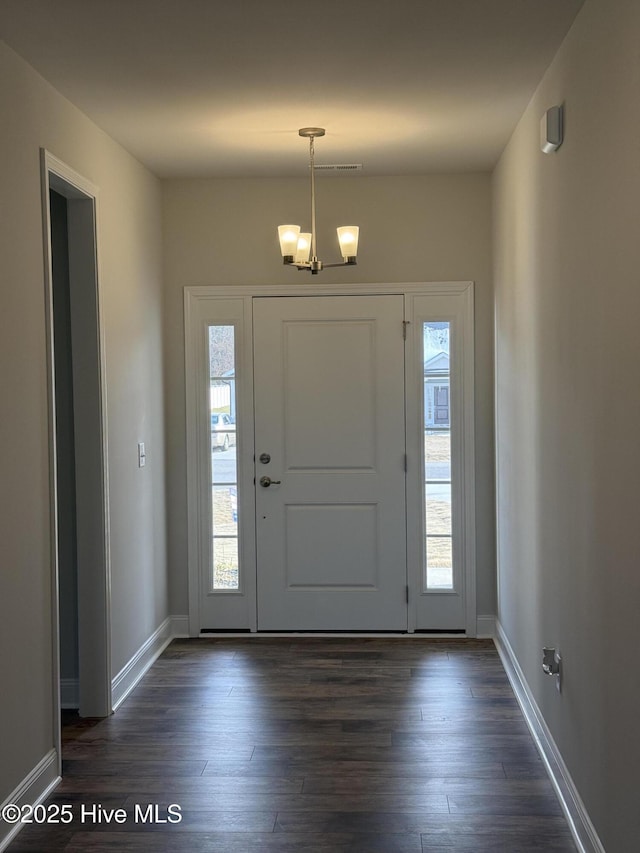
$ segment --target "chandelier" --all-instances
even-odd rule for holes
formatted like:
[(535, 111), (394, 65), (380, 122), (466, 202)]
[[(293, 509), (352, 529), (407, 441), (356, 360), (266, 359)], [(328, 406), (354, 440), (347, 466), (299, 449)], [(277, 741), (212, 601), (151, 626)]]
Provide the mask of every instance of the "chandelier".
[(301, 233), (300, 225), (279, 225), (278, 230), (280, 245), (284, 265), (294, 265), (299, 270), (308, 270), (315, 275), (324, 268), (356, 264), (359, 232), (359, 226), (341, 226), (337, 228), (338, 241), (343, 259), (342, 263), (325, 264), (317, 257), (316, 236), (315, 168), (314, 139), (325, 135), (325, 128), (308, 127), (299, 129), (299, 136), (309, 139), (311, 195), (311, 232)]

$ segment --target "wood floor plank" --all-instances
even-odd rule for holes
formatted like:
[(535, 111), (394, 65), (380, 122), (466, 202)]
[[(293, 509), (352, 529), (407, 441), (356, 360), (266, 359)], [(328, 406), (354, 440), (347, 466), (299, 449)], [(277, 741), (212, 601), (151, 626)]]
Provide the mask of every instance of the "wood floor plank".
[(451, 813), (499, 815), (517, 815), (528, 816), (533, 815), (560, 816), (562, 812), (557, 798), (553, 793), (537, 794), (532, 794), (525, 796), (508, 793), (498, 797), (493, 792), (489, 794), (479, 794), (461, 793), (448, 795), (449, 808)]
[(548, 832), (550, 837), (570, 832), (564, 817), (557, 815), (503, 815), (498, 822), (495, 815), (481, 814), (469, 814), (452, 813), (447, 815), (432, 815), (430, 819), (430, 828), (423, 833), (435, 837), (470, 835), (475, 836), (479, 839), (491, 839), (497, 835), (498, 828), (503, 832), (513, 837), (518, 837), (524, 840), (530, 838), (542, 838)]
[[(354, 813), (386, 810), (415, 812), (420, 811), (426, 815), (436, 813), (449, 813), (448, 797), (445, 792), (416, 793), (378, 793), (364, 790), (347, 793), (304, 793), (238, 792), (196, 793), (182, 794), (180, 802), (184, 810), (218, 812), (243, 811), (278, 812), (292, 810), (299, 812), (343, 812)], [(150, 801), (148, 795), (144, 792), (134, 794), (126, 798), (123, 806), (129, 810), (137, 804), (144, 806)], [(153, 801), (164, 810), (176, 801), (174, 796), (164, 794), (154, 796)], [(463, 809), (467, 800), (473, 800), (472, 794), (459, 794), (458, 799)]]
[[(222, 743), (215, 738), (209, 738), (203, 743), (172, 743), (163, 745), (148, 743), (135, 745), (136, 762), (169, 760), (177, 761), (250, 760), (255, 750), (255, 746), (251, 740), (246, 743), (243, 735), (234, 746), (226, 737)], [(131, 759), (132, 747), (126, 744), (76, 742), (68, 746), (66, 753), (69, 759), (79, 761), (86, 760), (90, 761), (109, 760), (123, 763)]]
[(576, 848), (564, 819), (559, 817), (530, 816), (526, 817), (503, 816), (498, 819), (494, 816), (483, 815), (463, 816), (453, 814), (447, 817), (433, 817), (431, 830), (422, 833), (423, 853), (548, 853), (575, 853)]
[[(283, 811), (278, 813), (274, 832), (296, 832), (335, 833), (346, 832), (350, 833), (369, 832), (393, 835), (398, 834), (412, 834), (428, 832), (431, 825), (430, 821), (435, 812), (382, 812), (376, 811), (350, 812), (334, 811), (318, 812), (296, 811)], [(441, 813), (448, 813), (445, 807)]]
[(390, 732), (394, 734), (427, 735), (443, 734), (448, 735), (518, 735), (529, 736), (529, 729), (522, 718), (492, 719), (479, 719), (472, 716), (464, 717), (442, 717), (432, 716), (431, 718), (412, 721), (378, 720), (344, 720), (339, 723), (343, 732), (352, 733), (368, 732), (372, 734)]
[[(304, 778), (302, 793), (317, 793), (352, 794), (364, 791), (371, 793), (383, 793), (391, 796), (402, 795), (417, 796), (432, 793), (443, 793), (453, 797), (461, 795), (474, 795), (478, 793), (480, 786), (477, 778), (438, 777), (414, 778), (390, 777), (386, 776), (360, 777), (353, 775), (345, 778), (328, 776), (308, 776)], [(492, 796), (498, 797), (507, 796), (520, 796), (549, 795), (548, 779), (509, 780), (500, 777), (491, 779), (490, 789)]]
[[(185, 795), (196, 794), (236, 793), (243, 794), (264, 791), (283, 794), (302, 793), (305, 778), (290, 778), (275, 776), (213, 776), (182, 777), (170, 776), (163, 777), (115, 776), (103, 777), (79, 776), (65, 776), (56, 790), (56, 795), (62, 800), (67, 793), (71, 795), (99, 796), (102, 803), (107, 796), (131, 796), (131, 792), (144, 793), (150, 799), (170, 795), (179, 798)], [(536, 780), (513, 784), (536, 784)]]
[(393, 761), (338, 760), (332, 759), (322, 760), (306, 759), (302, 756), (295, 760), (252, 760), (248, 762), (209, 762), (203, 771), (203, 776), (266, 776), (271, 775), (280, 777), (305, 776), (310, 775), (372, 778), (376, 777), (420, 779), (433, 775), (440, 777), (471, 778), (484, 779), (505, 778), (504, 765), (498, 760), (465, 758), (453, 761), (445, 757), (436, 760), (410, 761), (403, 760)]
[(200, 776), (204, 772), (207, 762), (203, 760), (197, 761), (176, 761), (172, 760), (140, 761), (135, 759), (116, 761), (112, 759), (85, 760), (63, 759), (63, 775), (119, 776), (123, 775), (136, 776), (168, 775), (175, 776)]
[(554, 835), (547, 833), (541, 838), (524, 837), (504, 832), (497, 826), (494, 837), (478, 839), (476, 835), (454, 834), (445, 838), (432, 836), (428, 834), (422, 834), (422, 853), (575, 853), (575, 845), (569, 833)]
[[(467, 759), (451, 761), (446, 758), (432, 761), (366, 761), (306, 760), (302, 757), (296, 761), (275, 761), (221, 762), (208, 762), (202, 776), (306, 776), (314, 774), (324, 776), (386, 777), (400, 779), (422, 779), (431, 775), (454, 777), (460, 779), (505, 779), (504, 765), (497, 759)], [(541, 761), (540, 766), (544, 769)]]
[[(65, 849), (65, 853), (111, 853), (115, 851), (131, 853), (187, 853), (231, 853), (422, 853), (422, 842), (419, 834), (387, 835), (364, 833), (357, 834), (337, 833), (312, 834), (308, 833), (289, 833), (283, 834), (210, 832), (206, 833), (189, 833), (187, 849), (184, 837), (155, 834), (152, 848), (146, 835), (130, 833), (100, 833), (98, 839), (92, 833), (77, 833)], [(35, 849), (19, 853), (37, 853)]]
[(252, 760), (258, 762), (287, 762), (308, 765), (312, 762), (318, 761), (331, 762), (357, 761), (382, 763), (391, 762), (462, 762), (466, 760), (485, 761), (497, 760), (510, 762), (533, 761), (537, 755), (536, 747), (530, 742), (511, 743), (498, 747), (492, 745), (486, 746), (470, 737), (468, 744), (457, 741), (450, 747), (442, 743), (431, 747), (373, 746), (369, 747), (356, 745), (345, 746), (337, 745), (312, 746), (304, 749), (303, 753), (296, 747), (273, 745), (257, 745), (254, 750)]

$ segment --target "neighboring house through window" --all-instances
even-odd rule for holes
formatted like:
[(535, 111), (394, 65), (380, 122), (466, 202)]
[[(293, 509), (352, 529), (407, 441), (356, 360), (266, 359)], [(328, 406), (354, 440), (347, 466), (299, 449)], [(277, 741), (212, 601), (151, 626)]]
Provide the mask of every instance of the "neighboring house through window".
[(449, 428), (450, 422), (449, 367), (449, 355), (445, 352), (439, 352), (424, 362), (425, 402), (425, 427), (440, 427)]

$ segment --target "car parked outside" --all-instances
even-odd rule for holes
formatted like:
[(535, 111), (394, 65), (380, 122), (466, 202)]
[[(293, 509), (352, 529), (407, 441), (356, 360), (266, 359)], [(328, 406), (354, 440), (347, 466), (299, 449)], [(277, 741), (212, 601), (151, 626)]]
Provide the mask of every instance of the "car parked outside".
[(236, 444), (235, 420), (229, 414), (223, 413), (211, 413), (211, 445), (212, 449), (218, 449), (226, 450), (232, 445)]

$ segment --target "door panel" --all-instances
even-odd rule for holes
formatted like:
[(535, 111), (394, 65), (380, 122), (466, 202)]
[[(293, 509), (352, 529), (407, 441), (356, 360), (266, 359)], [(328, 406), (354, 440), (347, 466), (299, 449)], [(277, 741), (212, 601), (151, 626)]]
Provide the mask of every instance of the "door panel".
[[(345, 504), (333, 505), (287, 505), (285, 512), (285, 536), (286, 548), (285, 563), (287, 588), (301, 588), (323, 590), (339, 590), (349, 587), (375, 589), (378, 585), (378, 562), (376, 550), (377, 510), (376, 505)], [(358, 554), (358, 560), (353, 560), (342, 544), (349, 540)]]
[(286, 468), (291, 471), (373, 469), (375, 465), (375, 441), (376, 433), (375, 410), (375, 319), (362, 321), (307, 321), (287, 322), (283, 325), (284, 365), (283, 385)]
[[(254, 372), (255, 386), (258, 628), (262, 630), (406, 630), (406, 572), (404, 383), (403, 296), (254, 298)], [(265, 475), (275, 482), (265, 487), (259, 484)], [(260, 462), (261, 454), (269, 454), (270, 462)]]

